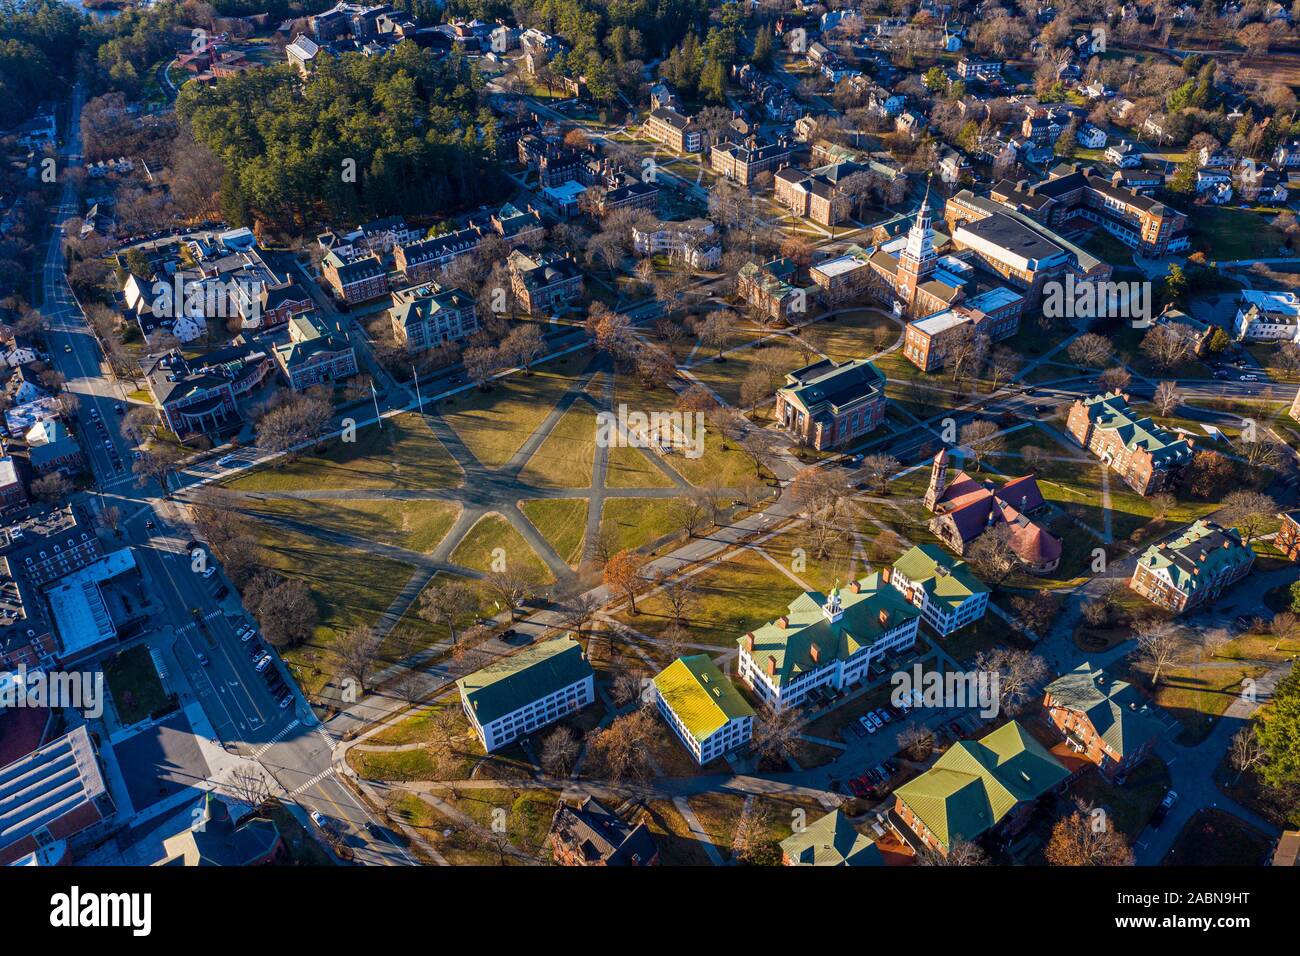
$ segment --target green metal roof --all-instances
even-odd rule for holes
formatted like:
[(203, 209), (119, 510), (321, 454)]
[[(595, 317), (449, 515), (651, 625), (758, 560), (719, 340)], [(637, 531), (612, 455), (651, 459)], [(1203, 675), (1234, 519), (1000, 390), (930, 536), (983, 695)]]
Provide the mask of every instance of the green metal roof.
[(1095, 669), (1086, 660), (1075, 669), (1060, 676), (1045, 688), (1058, 706), (1084, 714), (1096, 732), (1121, 759), (1128, 753), (1135, 752), (1150, 739), (1159, 735), (1162, 727), (1138, 692), (1128, 682), (1110, 679), (1102, 669)]
[(809, 825), (800, 833), (794, 834), (781, 842), (782, 853), (796, 865), (827, 866), (878, 866), (886, 864), (873, 839), (860, 833), (843, 813), (837, 809)]
[(1070, 774), (1042, 745), (1013, 720), (976, 742), (958, 740), (943, 754), (931, 769), (896, 789), (896, 796), (904, 802), (946, 848), (956, 839), (975, 839), (999, 822), (1020, 803), (1037, 798), (1067, 778)]
[(575, 639), (566, 636), (537, 644), (517, 654), (497, 660), (480, 670), (457, 680), (457, 685), (480, 725), (484, 726), (537, 700), (594, 674), (580, 645)]
[(946, 605), (954, 609), (975, 594), (987, 593), (989, 589), (969, 568), (964, 561), (954, 558), (937, 545), (924, 544), (913, 547), (894, 563), (893, 568), (909, 580), (925, 590), (933, 604)]
[(697, 741), (703, 742), (730, 721), (754, 716), (755, 712), (706, 653), (678, 658), (654, 678), (654, 683), (667, 704)]
[[(887, 630), (892, 630), (907, 620), (919, 617), (921, 612), (891, 586), (882, 582), (877, 572), (859, 581), (859, 591), (855, 594), (851, 588), (840, 589), (842, 615), (838, 621), (831, 622), (821, 610), (828, 599), (819, 592), (805, 592), (788, 605), (787, 626), (783, 628), (775, 620), (751, 632), (754, 639), (752, 657), (763, 671), (767, 671), (769, 657), (775, 659), (775, 681), (778, 686), (786, 684), (802, 673), (824, 666), (837, 658), (846, 659), (860, 649), (871, 645)], [(889, 623), (882, 626), (879, 617), (881, 611), (888, 611)], [(738, 639), (737, 644), (744, 647), (749, 634)], [(813, 661), (814, 647), (818, 659)]]
[(1140, 448), (1152, 454), (1156, 461), (1166, 461), (1191, 458), (1192, 450), (1185, 439), (1162, 428), (1149, 417), (1137, 415), (1123, 395), (1117, 392), (1108, 392), (1085, 399), (1083, 403), (1092, 422), (1098, 428), (1116, 431), (1126, 448), (1130, 450)]
[(1213, 579), (1224, 567), (1252, 563), (1255, 556), (1249, 545), (1243, 545), (1236, 531), (1199, 518), (1173, 540), (1152, 546), (1143, 553), (1139, 563), (1154, 571), (1166, 570), (1173, 584), (1181, 591), (1189, 594), (1195, 592), (1203, 581)]

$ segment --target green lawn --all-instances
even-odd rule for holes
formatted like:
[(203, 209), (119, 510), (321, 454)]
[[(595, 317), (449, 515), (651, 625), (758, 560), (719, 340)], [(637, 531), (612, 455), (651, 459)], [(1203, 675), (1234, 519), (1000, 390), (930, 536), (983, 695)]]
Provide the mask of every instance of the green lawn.
[(104, 666), (104, 675), (122, 726), (128, 726), (145, 719), (165, 706), (168, 701), (168, 696), (157, 674), (147, 646), (137, 645), (121, 652), (108, 660)]
[(487, 572), (495, 570), (494, 563), (503, 559), (508, 567), (520, 567), (528, 578), (539, 584), (552, 582), (553, 578), (548, 568), (505, 517), (492, 512), (477, 521), (451, 555), (451, 562), (476, 570)]
[(1284, 241), (1283, 233), (1269, 222), (1271, 217), (1246, 210), (1205, 206), (1187, 207), (1192, 249), (1206, 249), (1211, 260), (1233, 260), (1276, 257)]
[(584, 352), (537, 367), (532, 375), (517, 374), (496, 381), (489, 392), (475, 390), (441, 403), (441, 413), (468, 448), (485, 466), (496, 467), (505, 464), (531, 434), (539, 427), (585, 367), (589, 358)]
[(1100, 807), (1106, 810), (1115, 829), (1124, 835), (1131, 844), (1145, 827), (1172, 781), (1167, 766), (1159, 757), (1153, 755), (1129, 773), (1124, 786), (1117, 786), (1109, 782), (1098, 772), (1089, 770), (1071, 785), (1068, 794), (1072, 798), (1082, 799), (1091, 807)]
[(673, 486), (672, 480), (647, 459), (647, 455), (655, 455), (653, 451), (630, 447), (621, 446), (609, 448), (605, 476), (606, 488), (664, 488)]
[(527, 519), (532, 523), (566, 563), (576, 565), (581, 559), (587, 520), (588, 498), (575, 499), (541, 499), (521, 502), (520, 507)]
[(584, 402), (577, 402), (562, 415), (546, 439), (529, 460), (519, 474), (520, 481), (544, 488), (585, 488), (591, 486), (595, 449), (596, 412)]
[(278, 459), (279, 465), (270, 465), (236, 477), (225, 483), (231, 489), (248, 492), (323, 489), (420, 489), (457, 487), (464, 474), (420, 416), (409, 412), (384, 421), (382, 429), (377, 425), (366, 426), (355, 433), (355, 441), (330, 440), (320, 453), (307, 453), (291, 461)]
[(678, 533), (682, 530), (672, 519), (672, 502), (667, 499), (625, 498), (610, 498), (605, 501), (601, 517), (602, 531), (613, 528), (617, 549), (637, 549), (668, 534)]
[(430, 552), (441, 542), (459, 514), (460, 505), (441, 501), (318, 499), (269, 499), (258, 501), (246, 501), (243, 510), (253, 517), (266, 515), (285, 518), (330, 531), (339, 532), (414, 551)]
[(1259, 831), (1231, 813), (1211, 808), (1201, 808), (1186, 823), (1161, 865), (1222, 867), (1235, 866), (1257, 867), (1264, 864), (1273, 842), (1270, 836)]

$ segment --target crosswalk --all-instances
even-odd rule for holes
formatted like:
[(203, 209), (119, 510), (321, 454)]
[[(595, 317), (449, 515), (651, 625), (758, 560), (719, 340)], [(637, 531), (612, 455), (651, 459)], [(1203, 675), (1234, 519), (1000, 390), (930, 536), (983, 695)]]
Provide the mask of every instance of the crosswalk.
[(325, 770), (321, 772), (290, 792), (289, 795), (296, 797), (335, 773), (335, 769), (332, 765)]
[[(176, 629), (176, 635), (183, 635), (198, 631), (198, 623), (192, 621)], [(201, 620), (210, 621), (222, 616), (224, 612), (218, 608), (203, 615)]]
[(286, 736), (300, 725), (300, 721), (296, 719), (284, 727), (265, 744), (256, 750), (251, 755), (253, 759), (258, 759), (271, 747), (285, 738)]

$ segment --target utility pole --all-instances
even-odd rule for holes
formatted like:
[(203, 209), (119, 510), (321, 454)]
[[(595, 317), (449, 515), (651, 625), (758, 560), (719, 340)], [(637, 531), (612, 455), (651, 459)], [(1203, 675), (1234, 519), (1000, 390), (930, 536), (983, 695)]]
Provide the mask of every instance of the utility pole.
[(418, 370), (413, 362), (412, 365), (412, 369), (414, 377), (415, 388), (417, 393), (417, 400), (419, 412), (421, 415), (423, 414), (422, 399), (418, 377)]

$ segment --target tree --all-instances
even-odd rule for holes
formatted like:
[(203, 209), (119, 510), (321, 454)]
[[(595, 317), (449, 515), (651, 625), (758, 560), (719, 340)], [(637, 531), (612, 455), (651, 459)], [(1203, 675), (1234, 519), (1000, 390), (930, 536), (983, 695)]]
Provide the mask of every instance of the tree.
[(450, 633), (453, 645), (457, 642), (459, 621), (467, 615), (472, 614), (477, 610), (478, 604), (477, 597), (469, 585), (458, 580), (447, 580), (440, 582), (436, 581), (420, 594), (418, 615), (424, 620), (445, 626)]
[(1229, 763), (1237, 773), (1234, 783), (1239, 782), (1243, 774), (1259, 765), (1266, 758), (1266, 753), (1252, 726), (1246, 726), (1239, 729), (1232, 739), (1228, 755)]
[(1133, 376), (1123, 366), (1114, 366), (1104, 370), (1099, 377), (1100, 384), (1106, 391), (1123, 393), (1128, 387)]
[(628, 668), (622, 668), (618, 673), (611, 685), (610, 690), (611, 697), (618, 707), (622, 708), (634, 702), (646, 703), (643, 696), (645, 677), (639, 670)]
[(1014, 648), (998, 647), (988, 651), (980, 651), (976, 658), (976, 666), (978, 670), (998, 675), (999, 711), (1014, 716), (1041, 693), (1040, 686), (1049, 673), (1045, 659), (1025, 650)]
[(918, 855), (917, 864), (923, 866), (978, 866), (987, 865), (989, 861), (984, 851), (975, 843), (954, 837), (945, 854), (928, 848)]
[(1143, 338), (1140, 347), (1141, 351), (1161, 370), (1170, 370), (1188, 361), (1194, 353), (1196, 334), (1190, 327), (1182, 323), (1162, 323), (1151, 328)]
[(982, 461), (990, 455), (1002, 450), (1006, 444), (998, 426), (994, 421), (986, 419), (977, 419), (962, 426), (959, 433), (959, 443), (968, 449), (977, 470), (982, 470)]
[(1257, 775), (1267, 786), (1277, 789), (1289, 789), (1300, 786), (1300, 669), (1293, 668), (1278, 683), (1274, 690), (1267, 721), (1255, 721), (1254, 728), (1260, 745), (1264, 752)]
[(1040, 635), (1053, 622), (1057, 609), (1057, 602), (1052, 595), (1038, 590), (1030, 596), (1012, 596), (1010, 603), (1015, 616), (1025, 628)]
[(1047, 861), (1054, 866), (1132, 866), (1134, 861), (1133, 853), (1124, 837), (1114, 826), (1108, 814), (1101, 810), (1090, 808), (1083, 800), (1077, 800), (1073, 813), (1057, 820), (1044, 851)]
[(244, 603), (257, 619), (267, 640), (276, 647), (288, 647), (302, 642), (314, 633), (318, 612), (307, 584), (299, 578), (286, 579), (273, 572), (261, 572), (243, 590)]
[(543, 738), (539, 759), (543, 769), (553, 776), (566, 776), (572, 772), (582, 747), (576, 731), (570, 727), (562, 724), (557, 726)]
[(600, 602), (596, 597), (585, 591), (580, 591), (570, 595), (562, 600), (559, 612), (566, 626), (571, 628), (580, 638), (587, 623), (594, 617), (600, 606)]
[(1191, 494), (1206, 501), (1217, 497), (1221, 488), (1234, 483), (1236, 470), (1233, 462), (1219, 452), (1208, 450), (1194, 451), (1192, 459), (1184, 474), (1184, 479)]
[(335, 643), (334, 651), (339, 660), (340, 668), (340, 676), (354, 679), (362, 696), (367, 692), (367, 682), (378, 660), (380, 646), (383, 638), (371, 627), (360, 625), (347, 630)]
[(524, 369), (526, 375), (531, 375), (531, 364), (545, 352), (545, 342), (541, 330), (537, 325), (531, 323), (517, 326), (507, 335), (500, 348), (501, 354)]
[(73, 489), (73, 485), (70, 479), (61, 471), (53, 471), (33, 481), (29, 489), (33, 497), (47, 504), (57, 504), (67, 499)]
[(1089, 367), (1100, 368), (1108, 364), (1114, 356), (1114, 349), (1109, 340), (1102, 336), (1094, 333), (1083, 333), (1075, 338), (1067, 348), (1067, 355), (1075, 364)]
[(613, 786), (617, 786), (629, 779), (639, 782), (649, 779), (654, 770), (651, 760), (651, 744), (658, 733), (655, 718), (649, 708), (638, 708), (628, 713), (615, 718), (607, 727), (594, 729), (587, 734), (587, 766)]
[(866, 479), (877, 494), (883, 495), (887, 493), (891, 479), (901, 471), (901, 463), (893, 456), (886, 453), (873, 453), (865, 457), (861, 463)]
[(251, 807), (256, 811), (261, 809), (271, 798), (271, 784), (263, 770), (259, 765), (246, 762), (241, 762), (235, 767), (227, 781), (226, 787), (238, 801)]
[(912, 721), (907, 724), (897, 735), (897, 742), (900, 748), (914, 761), (921, 762), (928, 758), (933, 751), (935, 742), (934, 731), (928, 726)]
[(602, 577), (603, 582), (606, 586), (619, 593), (628, 601), (630, 613), (634, 615), (639, 613), (636, 607), (636, 590), (641, 580), (641, 571), (646, 562), (645, 558), (624, 548), (612, 556), (605, 565)]
[(662, 579), (659, 593), (671, 612), (673, 625), (683, 626), (698, 600), (699, 588), (695, 577), (682, 574)]
[(101, 526), (111, 531), (112, 533), (117, 534), (121, 520), (121, 509), (114, 505), (107, 505), (100, 512), (98, 516), (98, 521)]
[(1018, 560), (1012, 545), (1010, 528), (1005, 524), (999, 524), (985, 530), (971, 543), (966, 556), (968, 563), (977, 576), (992, 586), (1000, 585), (1017, 566)]
[(150, 480), (157, 480), (164, 493), (164, 498), (170, 500), (171, 496), (169, 477), (181, 460), (180, 450), (171, 445), (156, 443), (141, 451), (141, 456), (132, 466), (133, 472), (138, 476), (137, 483), (142, 486)]
[(697, 490), (679, 495), (669, 503), (668, 516), (674, 526), (680, 528), (690, 537), (694, 537), (710, 524), (710, 510), (707, 502)]
[(1004, 381), (1009, 381), (1019, 370), (1023, 364), (1020, 355), (1011, 349), (1003, 347), (993, 349), (988, 362), (988, 371), (991, 391), (996, 391)]
[(1159, 414), (1163, 416), (1169, 416), (1181, 402), (1181, 396), (1175, 382), (1163, 381), (1157, 385), (1153, 398), (1153, 404)]
[(1138, 659), (1151, 670), (1151, 687), (1156, 687), (1164, 671), (1180, 662), (1185, 656), (1187, 649), (1186, 639), (1182, 631), (1169, 622), (1161, 621), (1148, 621), (1138, 625), (1136, 634)]
[(517, 609), (535, 593), (534, 585), (527, 575), (520, 569), (507, 565), (504, 569), (488, 572), (483, 579), (483, 583), (489, 594), (494, 595), (500, 603), (504, 604), (509, 613), (511, 624), (517, 620)]
[(758, 864), (775, 856), (769, 835), (769, 811), (765, 805), (756, 800), (747, 800), (737, 821), (731, 844), (732, 852), (738, 861), (748, 864)]
[(770, 765), (782, 765), (799, 737), (802, 721), (796, 708), (789, 707), (779, 710), (765, 708), (754, 721), (752, 733), (752, 748), (760, 763)]
[(1239, 490), (1229, 493), (1223, 500), (1222, 517), (1238, 529), (1241, 534), (1243, 544), (1249, 545), (1252, 540), (1267, 531), (1271, 525), (1279, 509), (1275, 500), (1266, 494), (1252, 491)]

